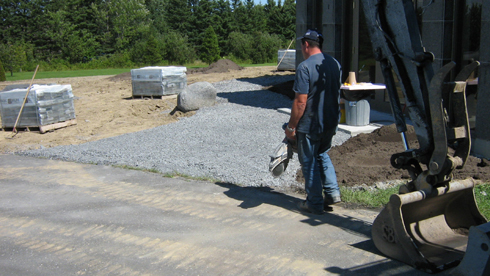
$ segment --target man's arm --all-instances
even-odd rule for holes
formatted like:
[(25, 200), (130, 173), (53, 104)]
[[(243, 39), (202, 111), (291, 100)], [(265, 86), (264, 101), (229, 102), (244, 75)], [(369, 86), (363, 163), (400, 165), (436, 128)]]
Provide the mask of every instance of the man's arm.
[[(286, 135), (289, 139), (295, 140), (296, 128), (299, 121), (303, 115), (306, 107), (307, 99), (308, 95), (304, 94), (296, 93), (295, 95), (295, 99), (294, 99), (291, 111), (290, 119), (288, 125), (288, 126), (285, 131)], [(292, 129), (295, 131), (290, 131)]]

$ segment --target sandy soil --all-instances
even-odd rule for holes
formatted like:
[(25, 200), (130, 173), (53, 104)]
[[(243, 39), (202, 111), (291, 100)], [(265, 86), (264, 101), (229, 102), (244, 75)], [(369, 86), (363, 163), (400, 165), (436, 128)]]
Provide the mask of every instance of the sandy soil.
[[(11, 128), (0, 132), (0, 153), (9, 153), (22, 150), (73, 144), (78, 144), (119, 135), (143, 130), (175, 122), (182, 116), (192, 116), (195, 112), (182, 113), (178, 111), (173, 113), (177, 103), (177, 96), (166, 96), (161, 99), (139, 98), (133, 100), (130, 73), (113, 76), (102, 76), (52, 79), (36, 79), (34, 83), (43, 84), (55, 83), (60, 84), (71, 84), (75, 99), (74, 103), (77, 121), (76, 125), (58, 129), (54, 131), (42, 134), (37, 131), (26, 131), (22, 128), (15, 136)], [(245, 68), (235, 67), (236, 64), (220, 64), (221, 66), (211, 66), (208, 71), (187, 72), (188, 85), (200, 81), (206, 81), (211, 83), (226, 80), (245, 78), (252, 78), (279, 75), (290, 75), (295, 73), (288, 71), (276, 71), (276, 67), (249, 67)], [(29, 83), (31, 81), (17, 81), (13, 82), (0, 82), (0, 90), (11, 84)]]

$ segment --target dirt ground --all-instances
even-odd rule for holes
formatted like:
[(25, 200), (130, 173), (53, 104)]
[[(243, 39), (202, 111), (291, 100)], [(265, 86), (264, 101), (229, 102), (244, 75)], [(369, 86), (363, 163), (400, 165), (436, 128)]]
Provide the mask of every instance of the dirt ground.
[[(409, 180), (409, 173), (405, 170), (396, 169), (390, 165), (391, 154), (403, 152), (404, 148), (400, 134), (396, 130), (395, 124), (380, 128), (369, 134), (360, 134), (350, 139), (340, 146), (334, 147), (329, 151), (329, 153), (337, 173), (339, 184), (345, 186), (372, 185), (378, 182), (385, 182), (391, 180)], [(471, 177), (484, 183), (490, 183), (490, 167), (485, 159), (484, 160), (470, 155), (463, 169), (453, 171), (453, 179), (457, 179), (461, 180)], [(418, 148), (418, 142), (413, 127), (409, 126), (407, 134), (407, 139), (411, 148)]]
[[(177, 104), (177, 95), (165, 96), (161, 99), (139, 98), (132, 99), (131, 77), (129, 72), (115, 76), (102, 76), (50, 79), (35, 79), (34, 83), (41, 84), (47, 84), (54, 83), (71, 85), (75, 98), (74, 102), (77, 124), (72, 126), (41, 134), (37, 131), (28, 132), (19, 128), (18, 134), (13, 137), (12, 128), (0, 132), (0, 153), (9, 153), (24, 150), (72, 144), (78, 144), (151, 128), (175, 122), (182, 116), (192, 116), (195, 112), (182, 113), (174, 110)], [(263, 67), (252, 67), (242, 68), (228, 60), (222, 60), (208, 67), (187, 72), (187, 84), (203, 81), (212, 83), (225, 80), (262, 77), (278, 75), (290, 75), (295, 73), (290, 71), (277, 71), (275, 66)], [(0, 82), (0, 91), (8, 85), (17, 84), (29, 84), (30, 80), (16, 81)]]
[[(151, 128), (158, 126), (175, 122), (182, 116), (193, 116), (194, 112), (183, 113), (175, 110), (177, 96), (167, 96), (160, 99), (150, 99), (132, 98), (132, 93), (130, 72), (115, 76), (105, 76), (51, 79), (37, 79), (34, 83), (45, 84), (50, 83), (71, 84), (75, 98), (75, 108), (77, 120), (76, 125), (63, 128), (43, 134), (36, 131), (21, 131), (12, 138), (12, 131), (0, 131), (0, 153), (10, 153), (23, 150), (72, 144), (78, 144)], [(329, 153), (336, 169), (339, 184), (345, 186), (372, 185), (378, 182), (384, 182), (391, 180), (408, 179), (408, 173), (404, 170), (398, 170), (393, 168), (390, 163), (391, 154), (404, 151), (401, 140), (394, 125), (383, 127), (369, 134), (361, 134), (349, 140), (342, 145), (332, 148)], [(228, 60), (223, 60), (205, 68), (187, 72), (188, 85), (200, 81), (215, 82), (232, 79), (266, 77), (277, 75), (289, 75), (295, 73), (288, 71), (276, 71), (276, 67), (260, 67), (242, 68)], [(470, 157), (464, 169), (456, 172), (453, 178), (460, 179), (472, 177), (483, 182), (490, 182), (490, 167), (486, 161), (475, 157)], [(292, 96), (292, 81), (268, 88), (272, 91)], [(417, 148), (417, 142), (412, 131), (409, 135), (410, 147)], [(9, 84), (27, 83), (23, 82), (6, 82), (0, 83), (0, 91)]]

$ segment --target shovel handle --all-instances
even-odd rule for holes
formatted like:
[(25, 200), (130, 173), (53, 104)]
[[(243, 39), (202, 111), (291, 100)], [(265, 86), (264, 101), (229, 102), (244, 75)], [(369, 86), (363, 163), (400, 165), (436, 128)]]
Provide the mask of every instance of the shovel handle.
[(26, 93), (25, 97), (18, 115), (13, 128), (13, 132), (17, 133), (16, 127), (19, 120), (24, 107), (27, 100), (28, 95), (33, 84), (33, 82), (34, 80), (39, 67), (39, 65), (38, 64), (35, 70), (34, 74), (32, 78), (29, 86)]

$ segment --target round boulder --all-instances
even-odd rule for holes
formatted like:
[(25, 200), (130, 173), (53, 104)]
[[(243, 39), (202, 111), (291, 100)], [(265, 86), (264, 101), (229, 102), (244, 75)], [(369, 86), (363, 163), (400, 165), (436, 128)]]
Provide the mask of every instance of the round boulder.
[(182, 91), (178, 94), (177, 101), (177, 108), (182, 111), (185, 112), (197, 110), (202, 107), (211, 106), (216, 103), (217, 91), (215, 87), (211, 83), (207, 82), (198, 82), (188, 86)]

